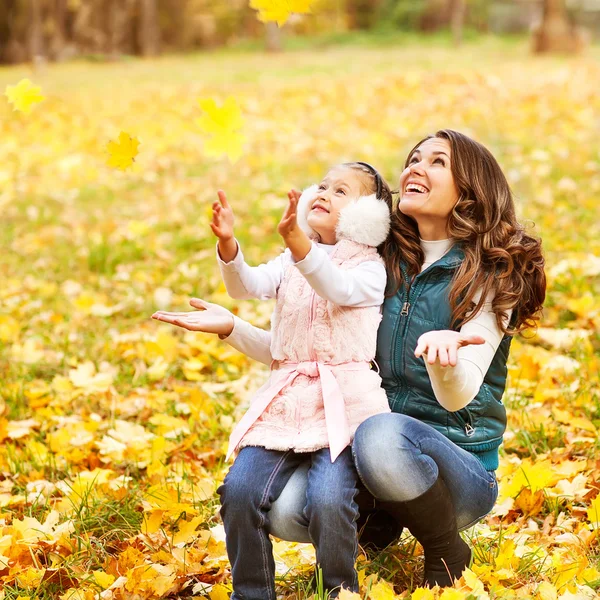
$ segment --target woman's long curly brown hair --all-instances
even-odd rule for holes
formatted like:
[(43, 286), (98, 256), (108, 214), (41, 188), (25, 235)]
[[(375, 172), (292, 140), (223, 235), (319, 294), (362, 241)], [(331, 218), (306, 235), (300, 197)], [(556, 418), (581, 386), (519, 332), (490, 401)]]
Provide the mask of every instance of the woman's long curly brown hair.
[[(449, 216), (447, 230), (449, 237), (462, 246), (464, 258), (454, 275), (449, 294), (453, 323), (457, 328), (470, 321), (481, 308), (491, 292), (495, 293), (492, 304), (498, 325), (505, 334), (512, 335), (537, 324), (545, 297), (546, 280), (540, 240), (529, 236), (516, 219), (513, 197), (508, 182), (493, 155), (481, 144), (458, 132), (451, 130), (441, 130), (420, 141), (410, 152), (405, 163), (406, 169), (413, 154), (422, 143), (431, 138), (440, 138), (448, 141), (451, 149), (451, 171), (459, 193), (459, 200)], [(400, 263), (405, 263), (409, 279), (419, 273), (424, 260), (424, 254), (420, 244), (417, 223), (411, 218), (403, 214), (396, 205), (392, 210), (390, 234), (380, 249), (385, 261), (390, 282), (387, 295), (392, 296), (397, 292), (403, 280)], [(513, 313), (509, 324), (505, 321), (511, 308)], [(482, 293), (476, 303), (474, 297), (480, 289)]]

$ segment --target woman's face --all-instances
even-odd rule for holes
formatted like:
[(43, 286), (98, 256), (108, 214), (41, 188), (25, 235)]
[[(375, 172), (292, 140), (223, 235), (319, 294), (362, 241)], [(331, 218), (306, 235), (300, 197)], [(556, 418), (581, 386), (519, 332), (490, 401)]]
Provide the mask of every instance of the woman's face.
[(399, 210), (404, 214), (413, 218), (419, 226), (420, 232), (423, 228), (428, 229), (432, 227), (437, 230), (443, 226), (444, 232), (450, 213), (460, 197), (450, 166), (452, 160), (450, 144), (447, 140), (439, 138), (431, 138), (422, 143), (410, 156), (409, 165), (401, 175), (399, 185), (400, 195)]

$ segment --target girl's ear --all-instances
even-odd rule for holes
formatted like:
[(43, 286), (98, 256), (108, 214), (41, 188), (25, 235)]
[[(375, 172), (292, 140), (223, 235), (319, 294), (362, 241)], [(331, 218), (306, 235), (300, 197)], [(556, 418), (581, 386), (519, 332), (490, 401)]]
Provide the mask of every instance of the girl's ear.
[(303, 231), (312, 239), (318, 239), (318, 234), (308, 225), (307, 218), (310, 204), (317, 194), (318, 186), (315, 184), (304, 190), (301, 195), (298, 202), (297, 219), (298, 224)]

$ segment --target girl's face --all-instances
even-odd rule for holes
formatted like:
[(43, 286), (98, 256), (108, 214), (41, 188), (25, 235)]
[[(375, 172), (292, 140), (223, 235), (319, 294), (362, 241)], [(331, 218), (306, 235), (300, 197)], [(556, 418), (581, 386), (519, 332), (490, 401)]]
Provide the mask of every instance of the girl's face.
[(399, 210), (416, 221), (422, 238), (427, 239), (442, 239), (445, 233), (449, 215), (460, 197), (451, 169), (451, 148), (447, 140), (439, 138), (431, 138), (422, 143), (413, 153), (410, 157), (408, 166), (401, 175), (399, 185), (400, 195)]
[(340, 212), (349, 202), (361, 196), (365, 184), (359, 171), (348, 167), (338, 166), (330, 170), (320, 184), (316, 196), (310, 203), (307, 218), (308, 225), (319, 234), (321, 242), (327, 244), (335, 244), (337, 240), (335, 232)]

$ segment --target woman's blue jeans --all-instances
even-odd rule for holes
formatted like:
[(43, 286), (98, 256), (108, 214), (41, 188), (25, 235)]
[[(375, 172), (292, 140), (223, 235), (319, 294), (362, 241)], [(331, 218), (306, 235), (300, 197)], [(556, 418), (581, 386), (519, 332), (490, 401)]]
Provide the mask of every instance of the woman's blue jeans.
[[(474, 455), (460, 448), (431, 426), (408, 416), (394, 413), (373, 416), (360, 425), (356, 433), (352, 449), (355, 464), (361, 480), (376, 500), (401, 502), (416, 499), (430, 488), (441, 475), (452, 496), (459, 531), (475, 524), (491, 511), (497, 499), (498, 487), (494, 472), (489, 472)], [(286, 540), (304, 542), (310, 541), (308, 534), (308, 522), (302, 511), (307, 487), (307, 464), (302, 462), (294, 472), (277, 500), (272, 504), (270, 512), (270, 530), (273, 535)]]
[(328, 448), (310, 453), (280, 452), (257, 447), (245, 447), (240, 452), (218, 491), (222, 502), (221, 514), (225, 529), (227, 550), (231, 565), (234, 594), (230, 597), (234, 600), (275, 600), (275, 566), (269, 533), (272, 504), (301, 464), (304, 473), (301, 495), (296, 505), (305, 525), (303, 532), (307, 541), (315, 545), (317, 562), (322, 570), (324, 588), (333, 592), (332, 597), (336, 596), (342, 585), (352, 591), (358, 591), (358, 582), (355, 564), (358, 544), (356, 526), (358, 507), (355, 501), (358, 479), (349, 446), (332, 464)]

